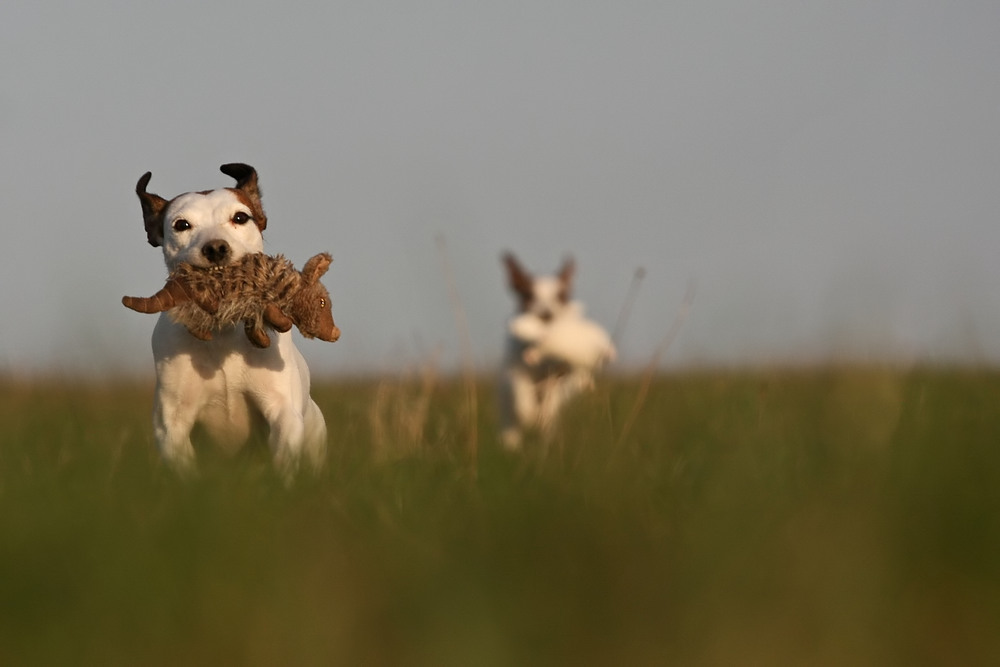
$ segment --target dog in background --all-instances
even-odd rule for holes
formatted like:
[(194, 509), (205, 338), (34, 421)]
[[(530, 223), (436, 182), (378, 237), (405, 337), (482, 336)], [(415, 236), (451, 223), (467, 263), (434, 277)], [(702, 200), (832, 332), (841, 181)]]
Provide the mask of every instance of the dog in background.
[(573, 259), (567, 258), (555, 276), (534, 276), (525, 270), (511, 252), (503, 256), (509, 287), (517, 299), (517, 311), (508, 323), (505, 355), (502, 367), (499, 394), (502, 445), (509, 450), (520, 449), (525, 431), (535, 429), (546, 440), (550, 438), (562, 407), (576, 395), (593, 386), (594, 374), (615, 357), (615, 349), (605, 330), (583, 316), (583, 305), (571, 299), (575, 266)]
[[(313, 469), (321, 468), (326, 456), (326, 424), (320, 409), (310, 397), (310, 371), (289, 333), (276, 333), (276, 343), (264, 349), (250, 345), (241, 324), (216, 332), (212, 340), (200, 341), (164, 313), (158, 319), (151, 337), (156, 374), (153, 416), (154, 435), (165, 462), (182, 472), (194, 469), (195, 454), (190, 437), (194, 424), (201, 424), (213, 440), (231, 447), (242, 445), (250, 435), (253, 422), (262, 418), (269, 428), (269, 444), (277, 470), (288, 479), (297, 470), (302, 459)], [(185, 193), (168, 200), (146, 191), (152, 173), (143, 174), (136, 186), (149, 244), (161, 248), (168, 271), (173, 271), (182, 262), (205, 268), (232, 264), (249, 254), (263, 252), (263, 232), (268, 222), (262, 206), (257, 171), (247, 164), (223, 164), (219, 170), (236, 180), (235, 187)]]

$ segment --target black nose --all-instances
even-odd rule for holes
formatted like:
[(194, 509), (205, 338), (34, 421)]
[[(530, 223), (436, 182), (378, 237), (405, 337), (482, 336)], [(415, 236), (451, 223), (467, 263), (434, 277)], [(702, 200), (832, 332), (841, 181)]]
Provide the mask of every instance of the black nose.
[(226, 262), (230, 254), (230, 247), (227, 241), (221, 240), (214, 240), (203, 245), (202, 249), (202, 253), (207, 260), (214, 264), (220, 265)]

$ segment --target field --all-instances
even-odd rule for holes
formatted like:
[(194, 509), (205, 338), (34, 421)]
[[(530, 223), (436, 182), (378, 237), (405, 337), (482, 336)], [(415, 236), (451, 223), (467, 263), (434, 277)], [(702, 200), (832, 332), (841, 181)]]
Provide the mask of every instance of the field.
[(1000, 371), (832, 367), (690, 372), (659, 376), (645, 389), (640, 378), (611, 378), (574, 406), (555, 442), (512, 457), (497, 450), (491, 383), (479, 382), (473, 399), (463, 382), (426, 374), (319, 386), (314, 392), (330, 424), (331, 461), (322, 475), (285, 489), (268, 466), (266, 447), (258, 441), (231, 458), (203, 448), (201, 475), (190, 482), (176, 479), (157, 461), (148, 421), (152, 390), (148, 384), (0, 381), (0, 664), (149, 665), (986, 665), (1000, 662)]

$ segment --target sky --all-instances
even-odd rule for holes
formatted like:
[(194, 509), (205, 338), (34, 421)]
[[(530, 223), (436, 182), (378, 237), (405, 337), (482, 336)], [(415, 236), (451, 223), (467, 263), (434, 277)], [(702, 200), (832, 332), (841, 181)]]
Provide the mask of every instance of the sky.
[[(335, 261), (325, 278), (343, 338), (335, 344), (300, 339), (300, 347), (315, 375), (401, 372), (425, 363), (453, 369), (466, 357), (482, 373), (499, 363), (505, 320), (513, 310), (499, 258), (510, 249), (535, 273), (552, 273), (569, 254), (577, 263), (576, 293), (592, 318), (617, 331), (622, 369), (649, 364), (692, 288), (689, 314), (661, 360), (665, 366), (781, 363), (836, 359), (871, 361), (993, 363), (1000, 361), (1000, 114), (1000, 4), (993, 2), (758, 2), (537, 0), (496, 2), (205, 2), (136, 3), (102, 0), (71, 4), (8, 0), (0, 6), (0, 203), (4, 207), (0, 337), (0, 373), (152, 374), (149, 339), (155, 319), (121, 307), (120, 296), (152, 294), (167, 275), (159, 250), (147, 245), (134, 183), (146, 170), (153, 173), (149, 190), (165, 196), (232, 185), (218, 165), (238, 160), (257, 168), (268, 218), (265, 249), (301, 263), (317, 252), (330, 251)], [(645, 273), (629, 309), (630, 284), (640, 267)]]

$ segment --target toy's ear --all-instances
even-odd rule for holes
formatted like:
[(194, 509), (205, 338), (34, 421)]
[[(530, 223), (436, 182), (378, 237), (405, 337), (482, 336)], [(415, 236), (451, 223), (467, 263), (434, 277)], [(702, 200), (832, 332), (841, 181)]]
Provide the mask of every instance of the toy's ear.
[(327, 253), (320, 253), (309, 259), (304, 266), (302, 273), (308, 283), (315, 283), (319, 281), (320, 277), (326, 273), (332, 261), (331, 255)]
[(147, 192), (146, 188), (151, 178), (151, 172), (147, 172), (137, 181), (136, 192), (140, 200), (148, 242), (154, 247), (161, 246), (163, 239), (163, 225), (162, 214), (168, 202), (160, 196)]
[(228, 163), (220, 166), (220, 171), (225, 174), (234, 178), (237, 182), (235, 189), (243, 193), (254, 212), (254, 220), (262, 233), (266, 227), (267, 219), (262, 207), (261, 198), (262, 194), (259, 186), (257, 172), (252, 166), (241, 163)]

